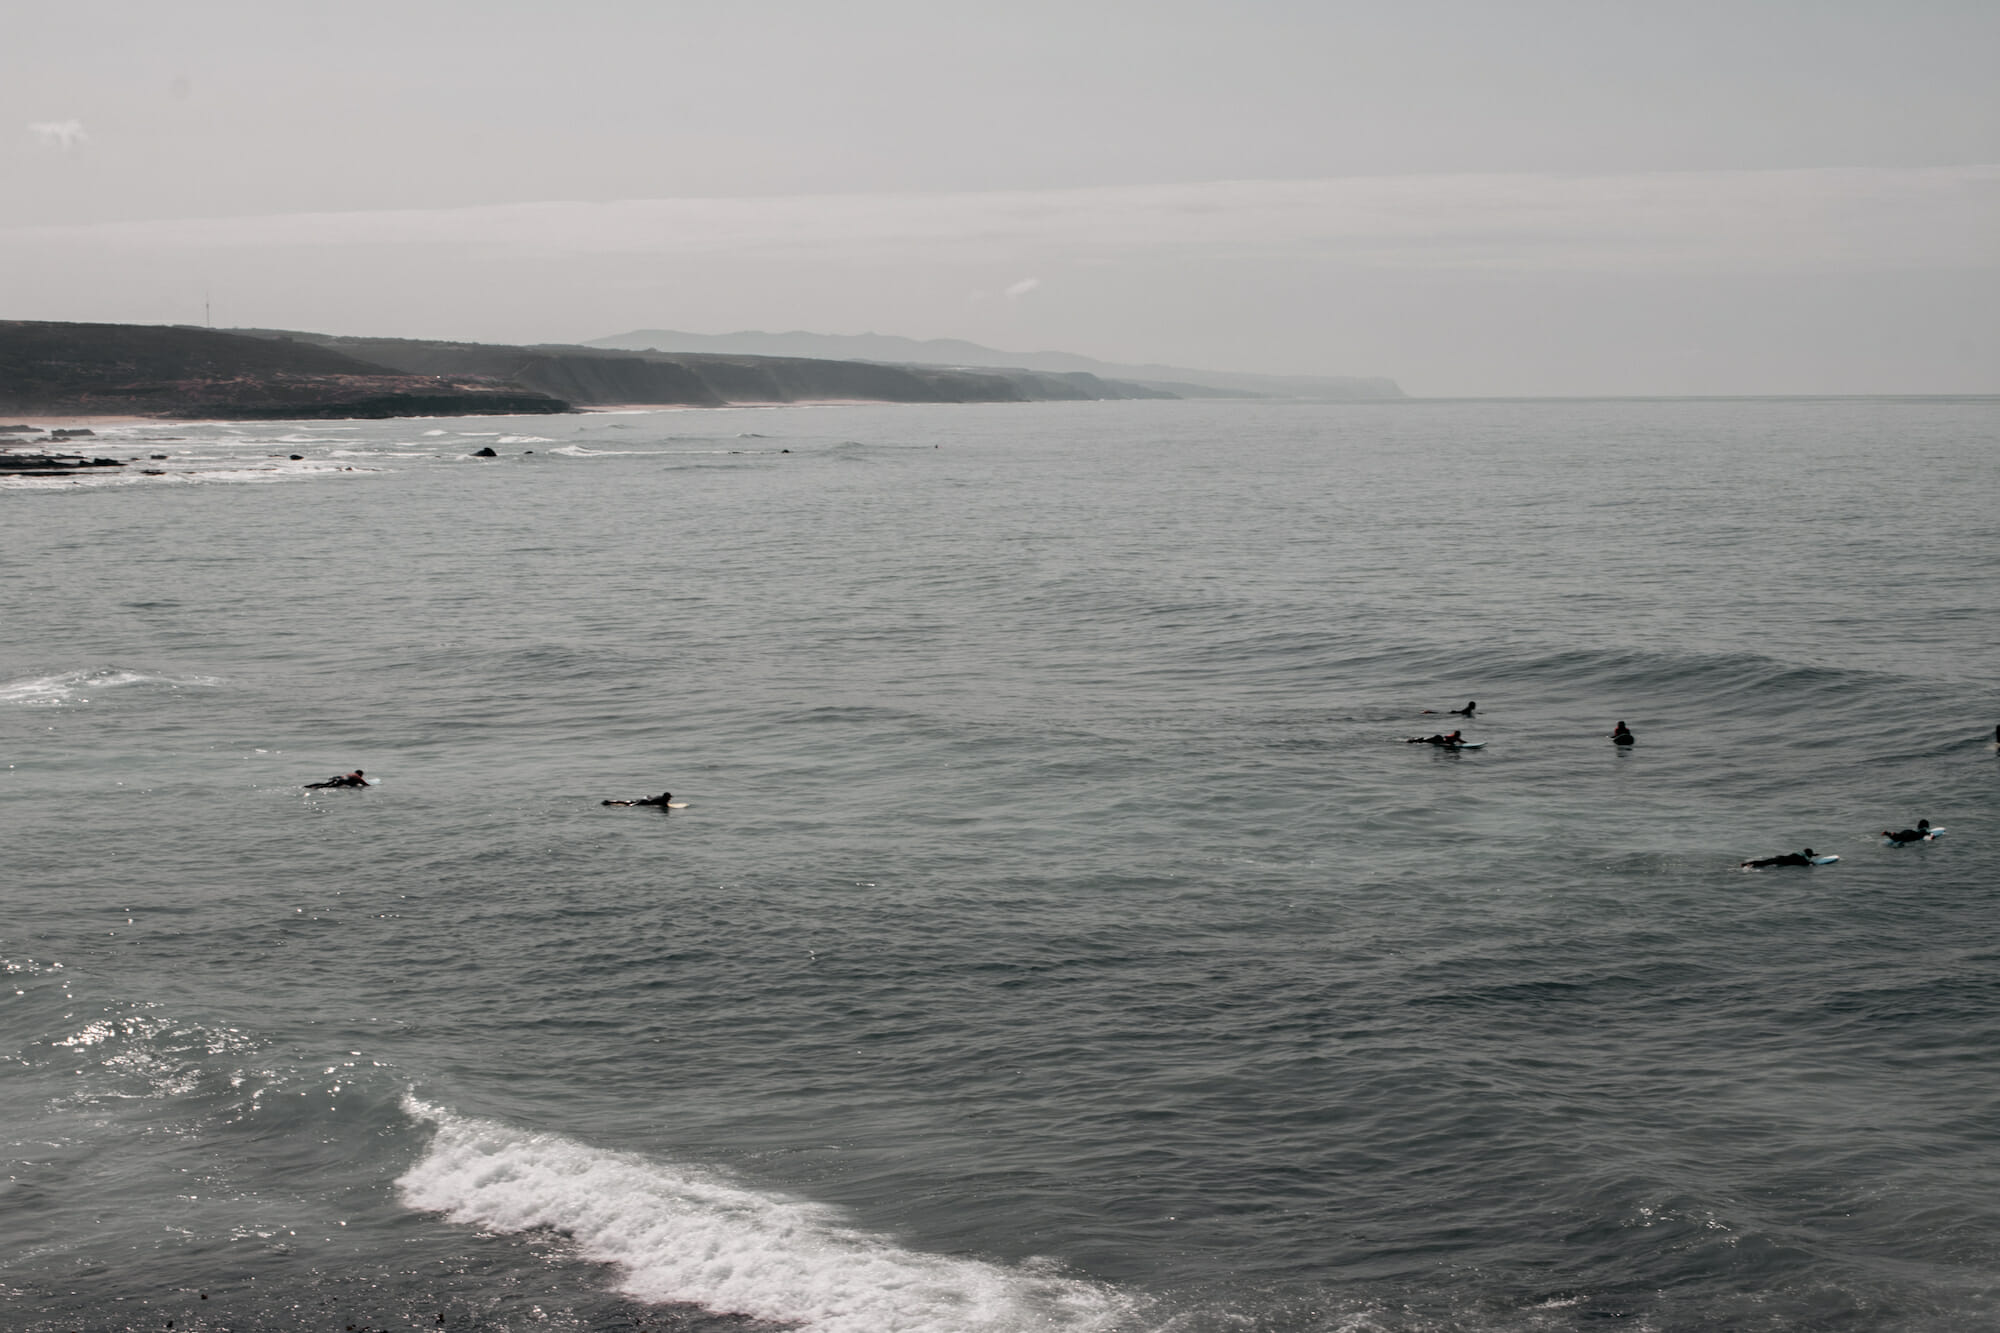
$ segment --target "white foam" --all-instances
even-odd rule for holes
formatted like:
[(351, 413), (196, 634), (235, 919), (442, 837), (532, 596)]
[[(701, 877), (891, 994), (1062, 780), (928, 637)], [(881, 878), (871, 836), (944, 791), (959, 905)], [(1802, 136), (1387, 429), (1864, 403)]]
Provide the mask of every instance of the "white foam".
[(156, 676), (112, 668), (73, 670), (8, 682), (0, 684), (0, 702), (34, 706), (53, 706), (91, 702), (87, 694), (106, 689), (139, 684), (154, 684), (177, 688), (185, 686), (211, 687), (222, 683), (213, 677), (175, 677)]
[(504, 1233), (548, 1228), (571, 1238), (584, 1257), (617, 1267), (620, 1291), (644, 1301), (681, 1303), (788, 1324), (810, 1333), (1077, 1333), (1109, 1330), (1129, 1303), (1104, 1286), (1024, 1268), (912, 1251), (845, 1224), (835, 1209), (755, 1190), (712, 1171), (591, 1147), (556, 1135), (532, 1133), (456, 1114), (406, 1096), (405, 1111), (437, 1126), (429, 1150), (396, 1182), (405, 1205)]
[(497, 443), (502, 444), (552, 443), (552, 438), (529, 435), (503, 435), (498, 438)]

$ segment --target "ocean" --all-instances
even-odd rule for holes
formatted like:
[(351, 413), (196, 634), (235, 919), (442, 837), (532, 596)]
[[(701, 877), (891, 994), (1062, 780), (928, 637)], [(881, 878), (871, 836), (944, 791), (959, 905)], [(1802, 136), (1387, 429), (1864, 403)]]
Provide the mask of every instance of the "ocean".
[[(138, 459), (123, 475), (0, 480), (0, 1142), (0, 1326), (21, 1330), (679, 1330), (692, 1333), (1426, 1333), (1463, 1330), (1975, 1330), (2000, 1323), (2000, 399), (832, 406), (473, 420), (141, 426), (101, 430), (88, 452)], [(1809, 846), (1837, 863), (1744, 871), (1739, 862)], [(1904, 848), (1879, 837), (1924, 816), (1947, 835)], [(1460, 727), (1482, 750), (1403, 743)], [(358, 766), (376, 786), (302, 790)], [(680, 810), (601, 805), (671, 790)]]

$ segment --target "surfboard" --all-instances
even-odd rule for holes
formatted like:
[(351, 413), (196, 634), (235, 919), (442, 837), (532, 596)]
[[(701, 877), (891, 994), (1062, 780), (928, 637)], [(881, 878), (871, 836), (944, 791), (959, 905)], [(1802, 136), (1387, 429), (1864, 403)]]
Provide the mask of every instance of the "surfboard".
[(670, 802), (664, 807), (668, 809), (683, 809), (687, 808), (687, 802)]
[(1824, 865), (1836, 862), (1840, 859), (1838, 855), (1823, 855), (1810, 858), (1812, 865)]
[(1475, 750), (1483, 747), (1486, 742), (1463, 742), (1453, 745), (1438, 746), (1438, 748), (1451, 750)]

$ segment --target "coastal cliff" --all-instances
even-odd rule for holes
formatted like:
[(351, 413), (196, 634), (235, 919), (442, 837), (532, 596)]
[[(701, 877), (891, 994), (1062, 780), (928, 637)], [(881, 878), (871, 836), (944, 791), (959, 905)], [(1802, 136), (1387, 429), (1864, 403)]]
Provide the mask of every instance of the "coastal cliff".
[(172, 326), (0, 321), (0, 413), (143, 415), (189, 419), (314, 419), (563, 412), (569, 403), (548, 394), (489, 377), (421, 375), (395, 370), (310, 342)]
[(793, 402), (988, 403), (1177, 397), (1173, 392), (1084, 372), (894, 364), (806, 357), (624, 351), (561, 345), (523, 346), (333, 335), (258, 329), (222, 331), (191, 327), (0, 321), (0, 413), (140, 415), (188, 419), (314, 419), (563, 412), (573, 406), (712, 406)]

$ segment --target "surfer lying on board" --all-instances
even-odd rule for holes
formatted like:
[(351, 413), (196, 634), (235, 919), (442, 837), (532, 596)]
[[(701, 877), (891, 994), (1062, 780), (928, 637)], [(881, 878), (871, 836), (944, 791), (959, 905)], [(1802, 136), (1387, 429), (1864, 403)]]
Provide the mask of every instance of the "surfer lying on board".
[(1932, 835), (1930, 821), (1921, 818), (1916, 827), (1893, 832), (1884, 829), (1882, 836), (1888, 839), (1894, 844), (1901, 845), (1929, 839)]
[(1461, 731), (1454, 731), (1448, 735), (1436, 734), (1426, 737), (1418, 737), (1406, 738), (1406, 743), (1421, 743), (1441, 746), (1456, 747), (1465, 743)]
[(649, 806), (658, 807), (663, 809), (669, 806), (672, 793), (663, 791), (658, 797), (641, 798), (634, 800), (605, 800), (600, 803), (605, 806), (621, 806), (626, 807)]
[(1814, 850), (1809, 847), (1798, 853), (1790, 853), (1772, 857), (1750, 860), (1741, 863), (1741, 868), (1760, 868), (1776, 866), (1808, 866), (1813, 864)]
[(349, 773), (341, 774), (322, 782), (303, 784), (303, 789), (318, 789), (342, 787), (364, 787), (369, 785), (363, 774), (363, 770), (357, 769)]
[[(1465, 708), (1446, 710), (1447, 714), (1463, 716), (1469, 718), (1473, 716), (1476, 710), (1476, 701), (1469, 701)], [(1434, 715), (1434, 710), (1424, 709), (1421, 714)]]
[(1636, 739), (1623, 720), (1616, 722), (1615, 730), (1609, 735), (1614, 744), (1624, 746), (1634, 745)]

